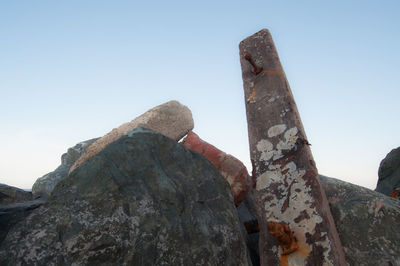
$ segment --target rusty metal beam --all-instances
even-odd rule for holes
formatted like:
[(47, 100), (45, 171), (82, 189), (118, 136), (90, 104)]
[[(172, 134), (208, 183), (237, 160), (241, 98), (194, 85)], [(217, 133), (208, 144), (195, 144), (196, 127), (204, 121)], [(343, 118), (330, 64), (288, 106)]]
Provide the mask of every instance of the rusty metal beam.
[[(271, 36), (268, 30), (263, 30), (247, 38), (240, 43), (240, 57), (244, 87), (250, 149), (255, 184), (254, 195), (260, 230), (260, 259), (262, 265), (346, 265), (342, 248), (330, 210), (326, 195), (319, 182), (317, 169), (314, 162), (303, 126), (291, 91), (281, 64)], [(289, 252), (283, 251), (283, 247), (290, 247)], [(290, 236), (290, 229), (295, 237)]]

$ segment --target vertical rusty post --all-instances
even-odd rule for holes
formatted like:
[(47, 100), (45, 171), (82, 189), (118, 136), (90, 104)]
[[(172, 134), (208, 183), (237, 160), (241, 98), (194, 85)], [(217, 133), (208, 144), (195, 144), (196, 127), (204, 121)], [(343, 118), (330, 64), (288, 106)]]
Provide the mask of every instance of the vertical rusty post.
[[(263, 30), (247, 38), (240, 43), (240, 57), (244, 87), (250, 149), (255, 185), (254, 194), (260, 229), (260, 257), (262, 265), (346, 265), (344, 255), (340, 241), (329, 207), (325, 193), (318, 180), (318, 174), (298, 111), (271, 36), (268, 30)], [(292, 247), (284, 251), (283, 247)], [(290, 229), (294, 236), (290, 237)], [(285, 238), (287, 243), (281, 243)], [(274, 228), (279, 228), (273, 233)]]

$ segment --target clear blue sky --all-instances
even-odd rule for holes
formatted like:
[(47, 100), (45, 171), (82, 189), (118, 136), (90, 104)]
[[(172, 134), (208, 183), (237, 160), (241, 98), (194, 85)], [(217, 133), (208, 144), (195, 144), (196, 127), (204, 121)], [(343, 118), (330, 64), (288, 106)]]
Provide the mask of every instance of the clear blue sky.
[(250, 167), (245, 110), (238, 45), (241, 40), (263, 28), (270, 29), (301, 115), (317, 166), (320, 173), (371, 188), (375, 188), (379, 163), (390, 150), (400, 146), (400, 104), (400, 31), (400, 1), (161, 1), (14, 1), (2, 0), (0, 7), (0, 182), (29, 189), (37, 178), (55, 169), (60, 163), (61, 154), (80, 141), (103, 135), (115, 127), (134, 118), (154, 106), (175, 99), (191, 108), (195, 122), (195, 131), (205, 140), (242, 160)]

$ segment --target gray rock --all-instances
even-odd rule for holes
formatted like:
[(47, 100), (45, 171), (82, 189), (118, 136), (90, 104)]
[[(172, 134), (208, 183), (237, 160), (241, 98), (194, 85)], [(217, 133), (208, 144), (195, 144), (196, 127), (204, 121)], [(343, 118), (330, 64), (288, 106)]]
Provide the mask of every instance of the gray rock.
[(400, 187), (400, 146), (399, 148), (394, 149), (381, 161), (380, 166), (378, 172), (379, 179), (378, 180), (377, 186), (375, 190), (386, 195), (388, 195), (396, 190), (395, 189)]
[(12, 186), (5, 185), (0, 183), (0, 205), (10, 204), (13, 203), (27, 201), (32, 200), (32, 193)]
[(400, 201), (386, 196), (380, 193), (336, 179), (320, 176), (321, 183), (325, 190), (340, 238), (344, 249), (347, 262), (351, 265), (400, 265)]
[(15, 203), (4, 205), (0, 205), (0, 246), (7, 235), (9, 231), (14, 225), (23, 220), (35, 209), (42, 205), (45, 201), (41, 199), (33, 200), (22, 202)]
[(89, 158), (95, 155), (111, 143), (115, 141), (128, 132), (138, 127), (143, 127), (152, 130), (177, 141), (186, 135), (189, 131), (193, 129), (194, 124), (191, 112), (188, 107), (185, 106), (176, 101), (170, 101), (153, 108), (144, 113), (130, 122), (125, 123), (114, 129), (99, 139), (88, 148), (84, 153), (73, 165), (70, 170), (71, 172), (82, 163)]
[(32, 193), (23, 190), (15, 187), (6, 185), (4, 184), (0, 184), (0, 245), (6, 236), (10, 228), (17, 223), (25, 218), (34, 208), (32, 205), (35, 205), (31, 202), (32, 198)]
[(137, 128), (109, 145), (99, 153), (84, 162), (56, 186), (45, 204), (31, 213), (27, 218), (12, 228), (0, 248), (0, 265), (204, 265), (251, 265), (239, 219), (237, 215), (229, 185), (214, 166), (200, 154), (189, 150), (178, 144), (173, 140), (149, 130)]
[(258, 242), (259, 240), (259, 228), (257, 218), (257, 216), (252, 190), (251, 188), (249, 192), (245, 198), (242, 202), (237, 208), (238, 215), (241, 222), (246, 229), (247, 233), (247, 237), (246, 241), (250, 256), (253, 266), (257, 266), (260, 265), (260, 259)]
[(47, 174), (42, 177), (38, 178), (35, 182), (32, 188), (32, 193), (36, 196), (47, 197), (51, 192), (57, 183), (68, 176), (68, 173), (71, 167), (75, 162), (91, 144), (97, 140), (98, 138), (88, 140), (84, 141), (77, 144), (73, 147), (69, 148), (68, 151), (61, 156), (61, 165), (54, 170), (54, 171)]

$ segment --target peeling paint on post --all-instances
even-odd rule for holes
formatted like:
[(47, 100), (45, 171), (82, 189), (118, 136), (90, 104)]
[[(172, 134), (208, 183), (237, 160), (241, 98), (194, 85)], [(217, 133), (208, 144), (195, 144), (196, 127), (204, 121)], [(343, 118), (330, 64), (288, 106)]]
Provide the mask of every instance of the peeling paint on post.
[[(260, 259), (262, 265), (346, 265), (342, 248), (330, 210), (326, 195), (318, 180), (318, 174), (291, 90), (289, 86), (271, 36), (268, 30), (263, 30), (247, 38), (239, 44), (244, 88), (251, 158), (253, 166), (253, 178), (256, 182), (254, 192), (254, 197), (258, 216), (260, 231)], [(277, 240), (269, 234), (267, 226), (268, 222), (277, 222), (287, 226), (292, 230), (298, 245), (297, 250), (290, 254), (284, 256)], [(256, 73), (253, 69), (258, 66), (262, 71)], [(248, 62), (251, 55), (252, 65)]]

